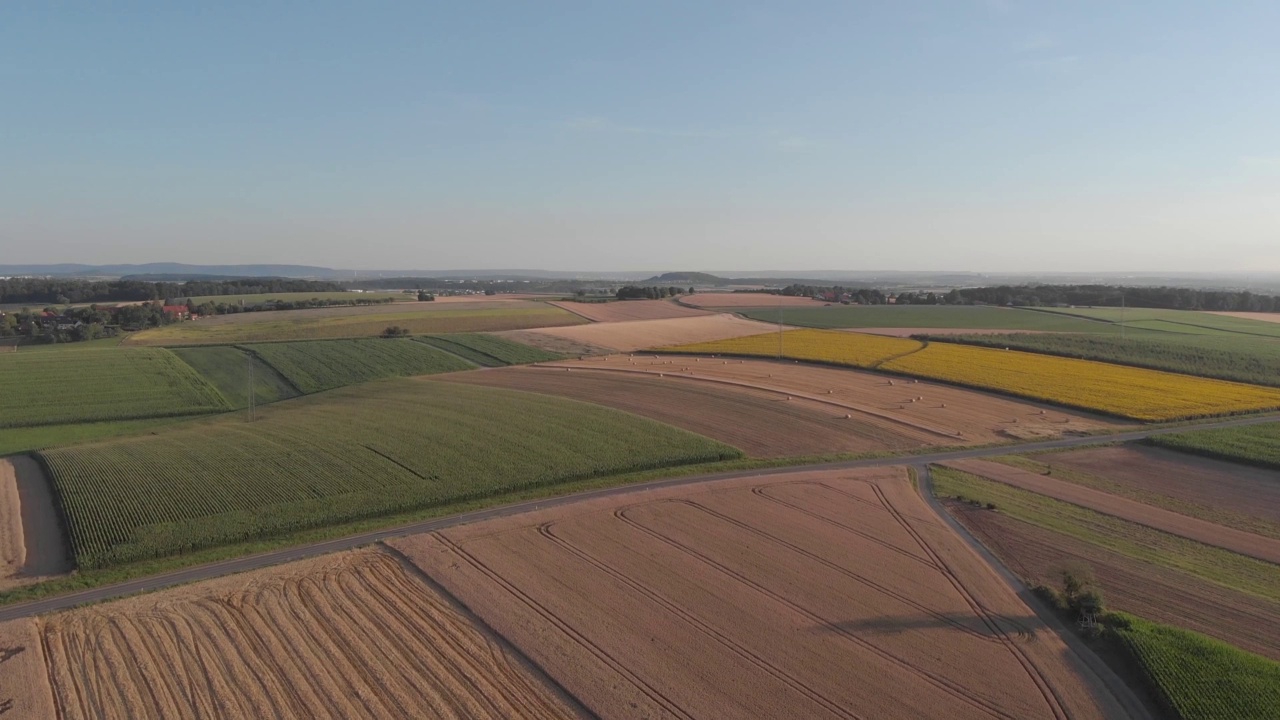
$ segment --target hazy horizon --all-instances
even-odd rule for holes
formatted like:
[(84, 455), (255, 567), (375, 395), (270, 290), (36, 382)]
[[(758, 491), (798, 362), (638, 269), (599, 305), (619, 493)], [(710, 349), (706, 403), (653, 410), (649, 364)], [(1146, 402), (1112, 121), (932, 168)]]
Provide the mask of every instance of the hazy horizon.
[(815, 267), (977, 273), (1127, 272), (1268, 274), (1280, 271), (1280, 97), (1268, 91), (1280, 76), (1280, 5), (1264, 3), (1118, 5), (1093, 1), (1053, 9), (1013, 0), (855, 6), (849, 3), (694, 3), (308, 7), (304, 13), (246, 6), (136, 8), (128, 12), (88, 6), (0, 7), (0, 90), (9, 101), (0, 115), (5, 173), (0, 173), (0, 265), (71, 263), (301, 264), (354, 269), (563, 269), (587, 273), (741, 266), (802, 273)]

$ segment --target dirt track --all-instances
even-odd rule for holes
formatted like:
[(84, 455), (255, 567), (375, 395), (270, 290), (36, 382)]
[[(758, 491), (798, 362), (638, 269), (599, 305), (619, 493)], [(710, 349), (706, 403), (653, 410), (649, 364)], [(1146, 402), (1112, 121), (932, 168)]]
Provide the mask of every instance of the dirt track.
[(1123, 519), (1172, 534), (1280, 565), (1280, 541), (1227, 527), (1086, 487), (995, 462), (974, 459), (951, 461), (944, 465)]
[(392, 541), (601, 717), (817, 717), (1078, 718), (1123, 716), (1113, 698), (1001, 580), (928, 509), (899, 470), (807, 473), (637, 494)]
[(49, 484), (35, 461), (26, 456), (0, 457), (0, 591), (9, 588), (66, 572), (70, 569), (64, 540), (60, 527)]
[(556, 337), (580, 343), (608, 348), (622, 352), (630, 352), (641, 349), (745, 336), (770, 332), (777, 327), (727, 314), (716, 314), (681, 318), (581, 325), (530, 330), (526, 334), (537, 334)]
[(575, 711), (501, 643), (487, 636), (388, 552), (371, 548), (53, 616), (45, 621), (43, 631), (56, 701), (64, 719), (115, 717), (524, 717), (547, 718), (572, 717)]
[(629, 300), (603, 303), (557, 302), (550, 302), (550, 304), (578, 315), (595, 322), (616, 322), (666, 319), (705, 316), (713, 313), (688, 307), (664, 300)]

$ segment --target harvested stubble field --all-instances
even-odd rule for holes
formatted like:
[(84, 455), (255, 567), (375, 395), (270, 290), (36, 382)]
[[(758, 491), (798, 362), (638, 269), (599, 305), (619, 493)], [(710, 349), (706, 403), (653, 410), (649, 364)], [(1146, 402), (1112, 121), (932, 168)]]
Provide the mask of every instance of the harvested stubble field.
[(567, 373), (551, 368), (509, 368), (490, 372), (453, 374), (441, 380), (530, 391), (587, 401), (630, 412), (706, 436), (738, 448), (754, 458), (914, 449), (938, 443), (938, 436), (865, 414), (848, 420), (831, 405), (798, 399), (787, 402), (782, 394), (743, 387), (692, 382), (676, 382), (651, 375), (627, 374), (589, 370)]
[(359, 519), (429, 507), (580, 479), (740, 457), (738, 450), (709, 439), (617, 410), (538, 394), (420, 380), (389, 380), (268, 405), (253, 424), (229, 417), (139, 436), (41, 452), (67, 523), (72, 552), (80, 568), (95, 568)]
[(1232, 528), (1280, 540), (1280, 472), (1213, 460), (1141, 445), (1124, 445), (1092, 448), (1000, 459), (1037, 472), (1050, 472), (1054, 478), (1076, 483)]
[(666, 319), (703, 316), (711, 314), (710, 312), (684, 306), (665, 300), (628, 300), (598, 303), (565, 301), (548, 303), (595, 322), (613, 322)]
[(1009, 465), (978, 459), (947, 461), (946, 466), (1025, 490), (1204, 544), (1280, 565), (1280, 539), (1261, 536), (1251, 532), (1222, 526), (1214, 522), (1190, 516), (1096, 489)]
[(785, 296), (761, 293), (702, 292), (684, 296), (679, 299), (680, 304), (711, 309), (763, 308), (783, 306), (788, 307), (820, 307), (821, 303), (807, 297)]
[(114, 717), (356, 718), (423, 717), (456, 718), (573, 718), (577, 707), (506, 643), (482, 630), (446, 596), (436, 592), (413, 568), (385, 550), (369, 549), (274, 568), (1, 627), (24, 643), (15, 670), (31, 683), (20, 688), (26, 705), (47, 711), (23, 717), (56, 717), (68, 720)]
[[(783, 400), (816, 402), (834, 412), (834, 424), (874, 422), (889, 427), (923, 445), (985, 444), (1028, 439), (1045, 439), (1074, 434), (1085, 434), (1119, 427), (1118, 423), (1069, 411), (1048, 410), (1020, 401), (926, 381), (891, 379), (871, 373), (799, 363), (743, 359), (635, 354), (564, 361), (548, 367), (607, 370), (612, 374), (635, 373), (660, 376), (661, 380), (684, 387), (700, 382), (733, 390), (764, 390)], [(697, 412), (696, 408), (687, 408), (685, 412)], [(734, 420), (725, 416), (722, 423)]]
[(228, 410), (231, 406), (216, 389), (193, 369), (166, 349), (93, 348), (62, 352), (30, 353), (23, 352), (0, 354), (0, 428), (202, 414)]
[(429, 345), (404, 338), (366, 339), (266, 343), (243, 346), (270, 366), (301, 393), (312, 393), (384, 378), (452, 372), (473, 369), (472, 363)]
[(586, 345), (606, 348), (622, 352), (631, 352), (639, 349), (723, 339), (758, 334), (768, 330), (766, 325), (727, 314), (661, 320), (647, 320), (618, 323), (601, 323), (571, 327), (544, 328), (530, 333), (548, 336)]
[(590, 711), (602, 717), (841, 717), (1056, 718), (1123, 717), (1119, 703), (1077, 658), (976, 555), (931, 513), (900, 468), (856, 473), (812, 473), (733, 481), (605, 499), (398, 540), (392, 543), (534, 661)]
[(1280, 323), (1280, 313), (1248, 312), (1208, 311), (1208, 314), (1263, 322)]
[(581, 324), (588, 321), (576, 315), (540, 302), (508, 300), (448, 303), (420, 302), (358, 307), (323, 308), (287, 311), (255, 312), (221, 316), (174, 324), (129, 335), (125, 342), (132, 345), (174, 345), (229, 344), (270, 341), (378, 337), (388, 326), (400, 326), (415, 334), (480, 332)]

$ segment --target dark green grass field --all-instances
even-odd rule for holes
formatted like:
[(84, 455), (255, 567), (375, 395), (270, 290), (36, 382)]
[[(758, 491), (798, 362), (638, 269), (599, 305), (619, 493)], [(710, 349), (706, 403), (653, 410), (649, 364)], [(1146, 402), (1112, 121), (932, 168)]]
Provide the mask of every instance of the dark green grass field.
[[(987, 306), (936, 306), (928, 305), (878, 306), (833, 305), (813, 307), (790, 307), (781, 309), (782, 322), (788, 325), (828, 329), (843, 328), (955, 328), (1025, 330), (1060, 332), (1118, 333), (1118, 329), (1109, 323), (1028, 310)], [(775, 323), (779, 322), (779, 309), (763, 307), (739, 310), (742, 315), (765, 322)]]
[(492, 367), (558, 360), (563, 356), (492, 335), (477, 333), (461, 333), (457, 334), (422, 336), (415, 339), (467, 359), (483, 367)]
[(1280, 323), (1275, 323), (1195, 311), (1137, 308), (1042, 308), (1040, 312), (1119, 323), (1123, 320), (1126, 326), (1153, 330), (1191, 334), (1238, 334), (1262, 337), (1280, 338)]
[(283, 377), (260, 359), (239, 348), (230, 346), (210, 346), (206, 347), (175, 348), (172, 352), (193, 368), (216, 387), (235, 409), (247, 408), (249, 400), (249, 366), (252, 362), (252, 375), (255, 404), (264, 404), (298, 396), (299, 392)]
[(1146, 442), (1155, 446), (1217, 459), (1280, 470), (1280, 422), (1242, 427), (1195, 431), (1150, 437)]
[(307, 394), (389, 377), (422, 375), (473, 369), (474, 365), (458, 357), (425, 344), (405, 338), (385, 339), (368, 339), (267, 343), (243, 346), (272, 368), (300, 392)]
[(81, 568), (96, 568), (357, 519), (378, 516), (581, 479), (742, 457), (734, 448), (667, 425), (603, 407), (542, 395), (482, 387), (402, 379), (361, 386), (269, 405), (256, 423), (230, 417), (146, 435), (49, 451), (39, 454), (51, 476), (57, 502), (67, 521), (74, 559)]
[(927, 337), (930, 341), (960, 343), (987, 347), (1006, 348), (1114, 363), (1240, 382), (1280, 387), (1280, 340), (1234, 334), (1190, 334), (1129, 330), (1123, 338), (1114, 334), (1046, 334), (1023, 333), (976, 335), (940, 335)]

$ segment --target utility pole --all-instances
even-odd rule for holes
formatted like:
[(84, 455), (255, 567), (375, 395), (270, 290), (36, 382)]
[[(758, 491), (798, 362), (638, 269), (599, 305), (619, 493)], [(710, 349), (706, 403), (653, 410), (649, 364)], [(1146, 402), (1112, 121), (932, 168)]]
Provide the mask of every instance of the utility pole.
[(1122, 302), (1121, 311), (1121, 330), (1122, 342), (1126, 337), (1125, 314), (1125, 296), (1122, 290), (1121, 297)]
[(778, 359), (782, 361), (783, 355), (783, 306), (782, 295), (780, 291), (779, 295), (778, 314), (778, 328), (779, 336)]
[(253, 373), (253, 357), (251, 353), (246, 352), (247, 368), (248, 394), (248, 421), (253, 422), (255, 418), (255, 391)]

